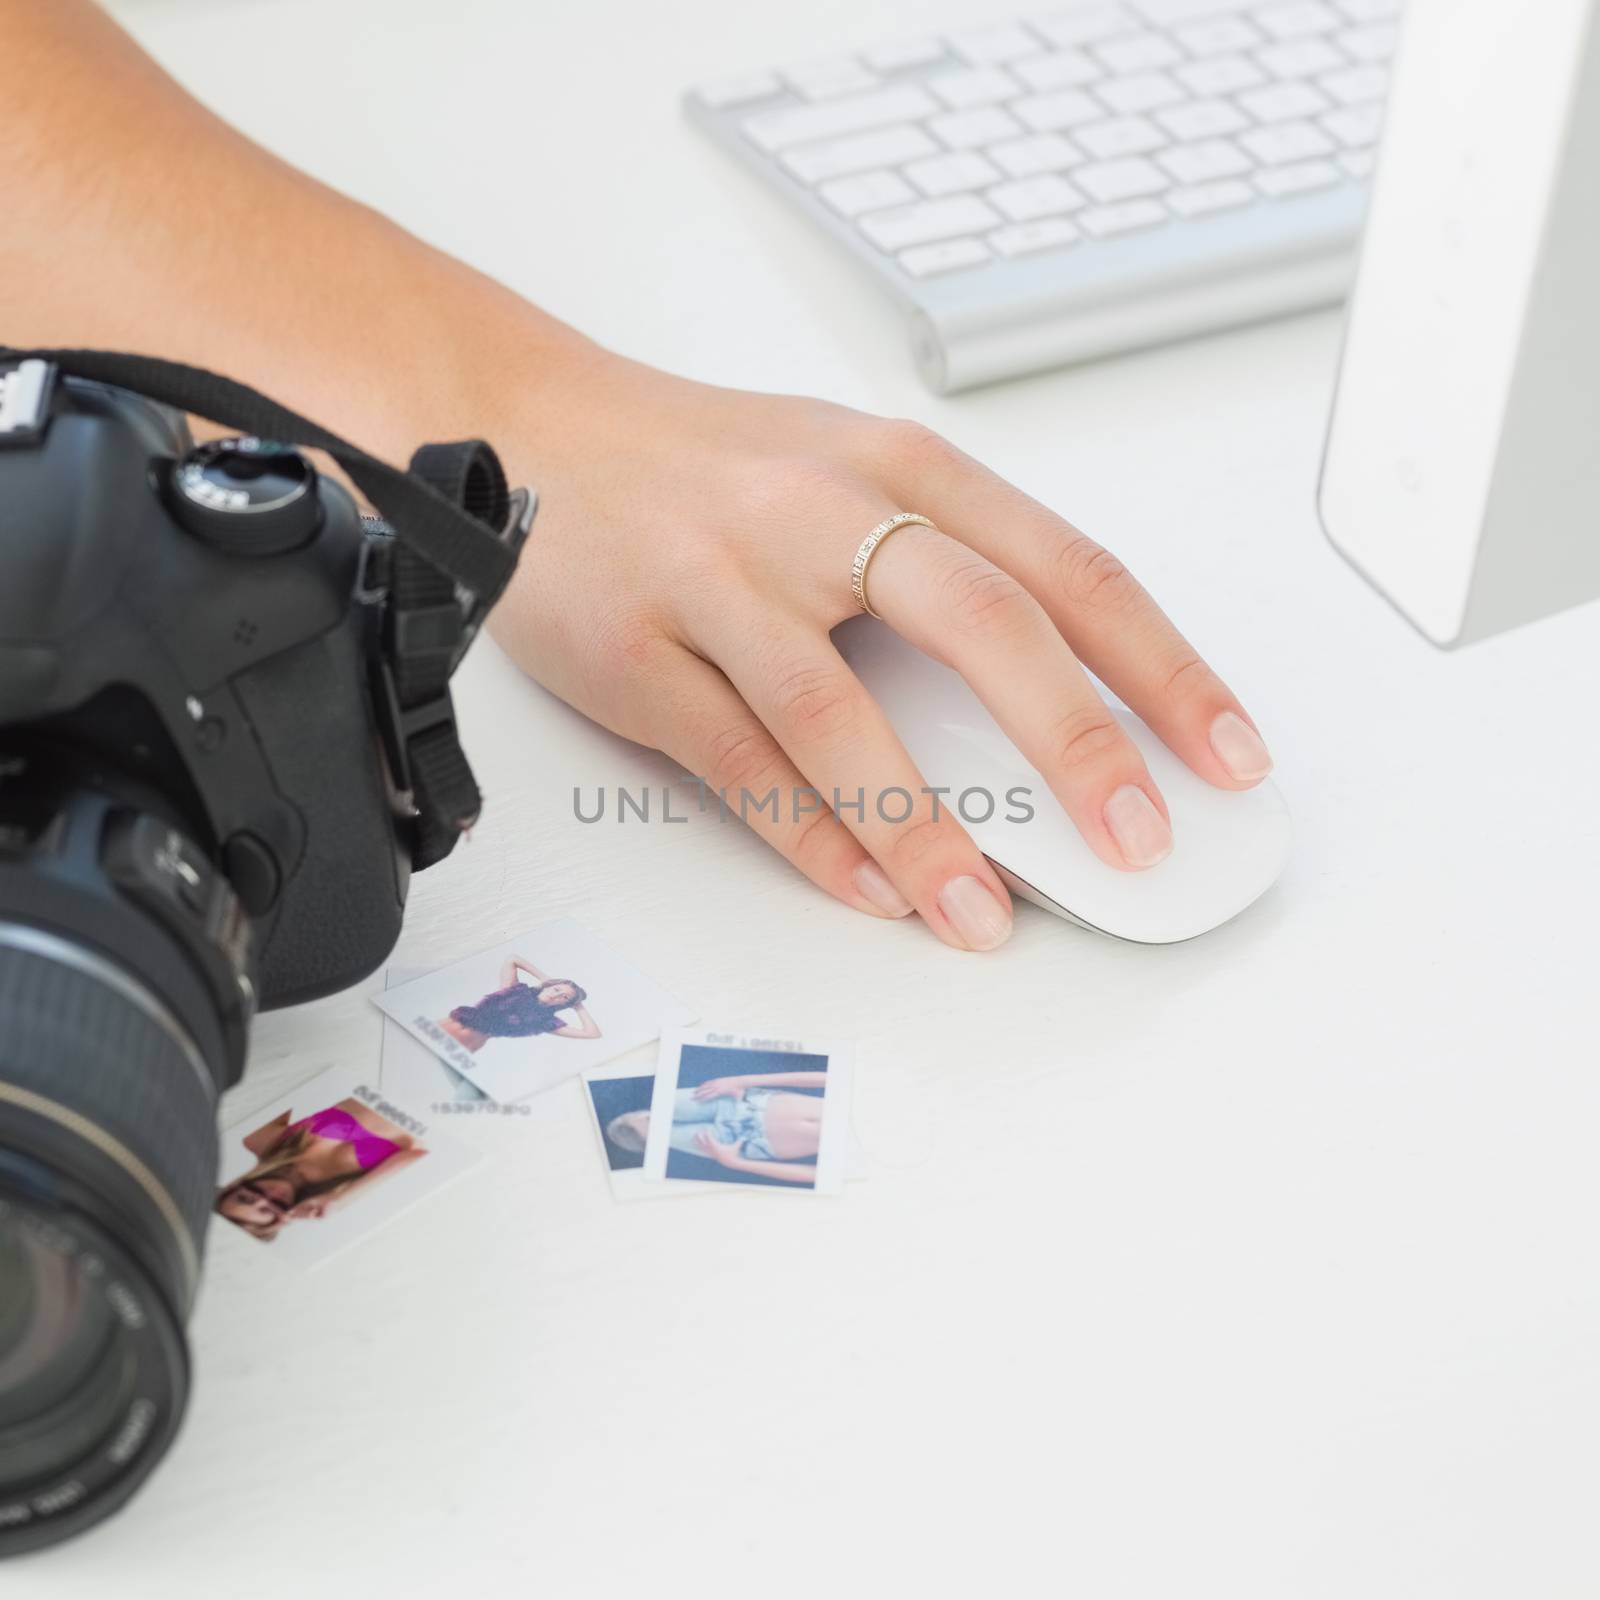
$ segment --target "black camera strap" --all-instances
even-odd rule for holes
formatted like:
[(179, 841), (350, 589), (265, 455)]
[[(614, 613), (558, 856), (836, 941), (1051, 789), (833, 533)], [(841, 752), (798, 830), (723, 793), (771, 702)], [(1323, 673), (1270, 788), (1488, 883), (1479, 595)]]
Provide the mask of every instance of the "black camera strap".
[[(448, 499), (430, 478), (397, 469), (250, 387), (204, 369), (145, 356), (79, 349), (0, 349), (0, 361), (43, 360), (67, 375), (126, 388), (155, 401), (255, 435), (322, 450), (335, 459), (395, 530), (397, 538), (433, 567), (470, 592), (485, 613), (499, 597), (516, 566), (518, 552), (500, 538), (500, 527), (486, 519), (497, 509), (503, 519), (504, 507), (469, 505)], [(460, 475), (464, 491), (469, 474)]]
[[(448, 683), (477, 622), (464, 618), (452, 579), (398, 536), (390, 567), (385, 625), (388, 664), (404, 749), (404, 776), (417, 812), (413, 862), (418, 871), (449, 855), (461, 833), (478, 819), (482, 800), (458, 734)], [(506, 526), (509, 494), (498, 456), (482, 441), (424, 444), (413, 455), (408, 472), (432, 488), (449, 506), (459, 506), (489, 526)]]
[(515, 571), (523, 530), (509, 525), (509, 499), (503, 470), (493, 450), (482, 441), (426, 445), (403, 472), (248, 386), (198, 367), (139, 355), (80, 349), (0, 349), (0, 363), (42, 360), (69, 376), (124, 388), (166, 405), (251, 434), (324, 451), (339, 463), (393, 529), (396, 541), (388, 575), (389, 599), (383, 632), (402, 769), (396, 779), (410, 789), (417, 814), (413, 865), (419, 870), (443, 858), (481, 812), (481, 797), (459, 740), (447, 684), (462, 652)]

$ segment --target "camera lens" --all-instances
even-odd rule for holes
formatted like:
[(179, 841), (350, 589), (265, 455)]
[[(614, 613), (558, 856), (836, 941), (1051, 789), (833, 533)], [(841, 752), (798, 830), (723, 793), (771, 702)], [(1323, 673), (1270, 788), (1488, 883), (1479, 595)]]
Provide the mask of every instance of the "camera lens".
[(0, 1556), (56, 1541), (101, 1519), (133, 1493), (169, 1444), (186, 1402), (188, 1367), (182, 1329), (197, 1285), (202, 1241), (215, 1177), (217, 1080), (191, 1026), (125, 968), (96, 950), (42, 929), (0, 923), (0, 1261)]
[(186, 1367), (179, 1327), (133, 1260), (79, 1216), (33, 1211), (0, 1193), (0, 1556), (54, 1542), (99, 1520), (126, 1500), (159, 1458), (181, 1415)]
[(7, 1286), (8, 1302), (0, 1311), (0, 1496), (75, 1464), (110, 1432), (126, 1402), (133, 1374), (129, 1351), (120, 1337), (116, 1314), (81, 1267), (14, 1226), (0, 1240), (0, 1282)]

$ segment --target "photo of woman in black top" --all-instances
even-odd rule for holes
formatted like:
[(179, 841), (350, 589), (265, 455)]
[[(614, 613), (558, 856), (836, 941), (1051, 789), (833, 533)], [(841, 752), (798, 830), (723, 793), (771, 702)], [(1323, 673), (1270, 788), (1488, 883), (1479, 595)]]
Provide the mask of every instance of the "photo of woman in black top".
[(514, 955), (507, 958), (500, 972), (500, 987), (471, 1004), (456, 1006), (438, 1025), (467, 1050), (476, 1053), (492, 1038), (526, 1038), (544, 1034), (559, 1038), (579, 1040), (601, 1038), (602, 1032), (586, 1007), (587, 992), (573, 980), (550, 977), (524, 958)]

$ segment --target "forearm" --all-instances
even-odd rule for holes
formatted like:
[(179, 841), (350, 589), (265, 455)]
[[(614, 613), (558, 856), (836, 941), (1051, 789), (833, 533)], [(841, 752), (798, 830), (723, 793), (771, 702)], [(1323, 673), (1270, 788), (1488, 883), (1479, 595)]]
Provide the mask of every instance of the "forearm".
[[(551, 391), (598, 352), (587, 341), (477, 272), (423, 244), (386, 219), (296, 171), (242, 137), (186, 94), (89, 0), (0, 0), (0, 190), (7, 198), (6, 226), (0, 238), (0, 339), (16, 345), (79, 345), (132, 349), (207, 366), (252, 383), (397, 462), (425, 438), (504, 435), (512, 408), (526, 416), (530, 372)], [(511, 461), (515, 476), (533, 476), (537, 463)]]

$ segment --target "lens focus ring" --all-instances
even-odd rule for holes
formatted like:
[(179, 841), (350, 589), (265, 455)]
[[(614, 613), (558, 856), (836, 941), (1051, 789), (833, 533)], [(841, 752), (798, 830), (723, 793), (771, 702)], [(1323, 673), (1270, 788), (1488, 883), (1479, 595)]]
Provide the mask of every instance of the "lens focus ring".
[(105, 1194), (109, 1214), (93, 1219), (116, 1232), (134, 1232), (126, 1246), (152, 1270), (180, 1316), (193, 1298), (217, 1163), (216, 1081), (184, 1029), (162, 1004), (98, 954), (28, 927), (0, 923), (0, 1143), (78, 1181), (77, 1188)]

